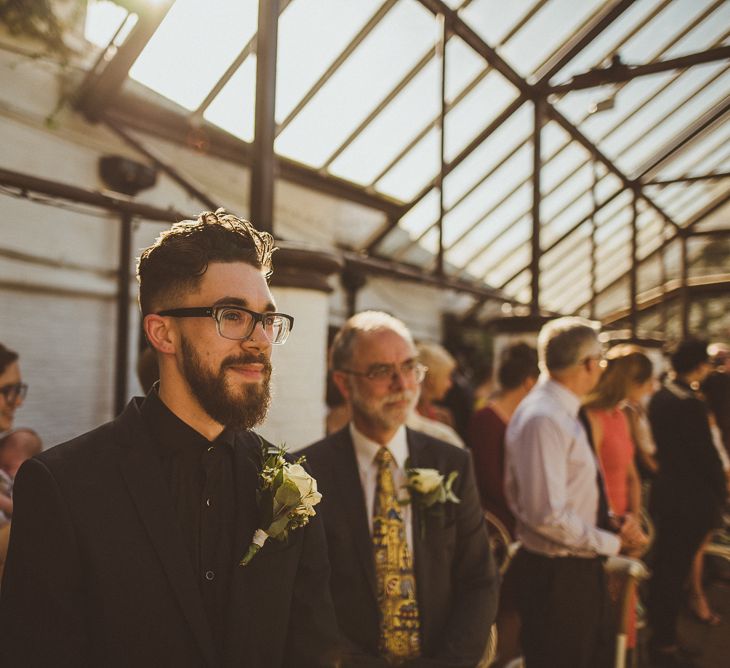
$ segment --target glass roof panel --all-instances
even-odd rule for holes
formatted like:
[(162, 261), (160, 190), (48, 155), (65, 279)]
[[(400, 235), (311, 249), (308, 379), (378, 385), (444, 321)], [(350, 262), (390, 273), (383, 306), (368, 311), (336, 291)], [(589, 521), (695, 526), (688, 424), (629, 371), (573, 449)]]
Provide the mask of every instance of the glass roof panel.
[(730, 145), (730, 118), (726, 121), (719, 123), (713, 131), (698, 139), (694, 140), (688, 148), (678, 153), (663, 165), (654, 178), (656, 180), (666, 180), (688, 175), (703, 175), (711, 172), (716, 169), (716, 163), (728, 154), (727, 150)]
[(659, 95), (653, 102), (646, 106), (646, 110), (637, 116), (637, 121), (643, 121), (643, 131), (632, 133), (628, 127), (623, 137), (622, 148), (629, 148), (617, 161), (620, 168), (629, 173), (633, 173), (650, 155), (667, 141), (687, 127), (704, 112), (726, 97), (730, 86), (730, 70), (701, 92), (693, 95), (691, 99), (662, 123), (655, 125), (646, 122), (653, 116), (657, 117), (661, 108), (671, 108), (672, 101), (683, 92), (682, 82), (691, 83), (691, 79), (701, 74), (697, 70), (717, 71), (717, 65), (694, 67), (691, 74), (682, 77), (664, 93)]
[[(438, 23), (430, 12), (414, 0), (402, 0), (387, 15), (279, 136), (274, 144), (277, 153), (318, 168), (389, 91), (399, 82), (428, 49), (432, 49), (438, 38)], [(299, 43), (306, 44), (307, 38), (302, 37)], [(306, 32), (306, 23), (299, 28)]]
[(518, 90), (496, 72), (492, 72), (457, 105), (447, 113), (445, 123), (445, 148), (446, 162), (450, 161), (503, 109), (518, 96)]
[[(484, 265), (479, 266), (480, 271), (475, 271), (475, 275), (484, 275), (485, 280), (488, 284), (495, 285), (500, 285), (518, 269), (522, 266), (530, 264), (531, 252), (529, 244), (523, 244), (516, 250), (510, 254), (509, 262), (499, 269), (489, 270), (489, 266), (483, 271), (481, 271)], [(523, 224), (526, 228), (530, 223), (526, 220)]]
[[(130, 70), (130, 77), (189, 110), (197, 108), (239, 53), (243, 45), (255, 34), (257, 28), (258, 0), (243, 0), (233, 3), (228, 0), (177, 0)], [(199, 48), (191, 48), (191, 44), (205, 45), (203, 58)]]
[(376, 189), (385, 194), (407, 201), (412, 199), (440, 170), (440, 159), (439, 155), (440, 147), (439, 134), (436, 129), (431, 129), (427, 135), (375, 184)]
[[(639, 64), (648, 62), (651, 58), (646, 55), (661, 53), (663, 58), (674, 36), (680, 34), (686, 26), (699, 17), (711, 6), (714, 0), (674, 0), (648, 24), (621, 47), (620, 52), (623, 61), (632, 64)], [(678, 49), (685, 37), (676, 44)]]
[(397, 96), (354, 140), (330, 166), (329, 170), (334, 174), (364, 185), (370, 184), (385, 168), (418, 134), (440, 111), (440, 94), (438, 86), (439, 68), (438, 61), (432, 60)]
[(438, 190), (434, 188), (414, 207), (400, 219), (399, 227), (405, 230), (414, 238), (421, 234), (433, 221), (438, 219), (439, 213), (439, 195)]
[(250, 54), (207, 108), (204, 113), (204, 118), (244, 141), (252, 142), (254, 138), (254, 121), (256, 86), (256, 56)]
[(355, 2), (343, 2), (339, 0), (294, 0), (280, 16), (278, 37), (276, 101), (276, 121), (281, 122), (294, 108), (300, 100), (356, 35), (362, 27), (383, 3), (383, 0), (359, 0)]
[[(463, 196), (466, 191), (477, 183), (482, 177), (496, 166), (502, 158), (531, 136), (531, 122), (532, 112), (531, 105), (525, 104), (517, 111), (477, 148), (458, 166), (447, 175), (444, 181), (446, 207), (451, 207), (457, 199)], [(482, 126), (488, 125), (489, 121), (485, 121)]]
[(487, 66), (487, 62), (460, 38), (452, 35), (447, 42), (446, 57), (446, 99), (447, 103), (453, 102), (457, 95), (480, 73), (484, 71)]
[(524, 14), (537, 4), (537, 0), (512, 0), (508, 2), (501, 2), (497, 0), (476, 0), (458, 13), (483, 40), (492, 46), (499, 44)]
[[(531, 20), (506, 44), (498, 52), (523, 76), (528, 76), (569, 37), (603, 4), (600, 0), (587, 0), (577, 3), (572, 0), (551, 0), (535, 14)], [(506, 3), (497, 3), (501, 8)]]
[[(125, 20), (128, 13), (126, 9), (110, 0), (89, 0), (87, 5), (84, 30), (84, 36), (88, 41), (97, 46), (103, 48), (107, 46), (116, 32)], [(131, 15), (122, 32), (117, 36), (116, 43), (121, 44), (137, 21), (137, 15)]]

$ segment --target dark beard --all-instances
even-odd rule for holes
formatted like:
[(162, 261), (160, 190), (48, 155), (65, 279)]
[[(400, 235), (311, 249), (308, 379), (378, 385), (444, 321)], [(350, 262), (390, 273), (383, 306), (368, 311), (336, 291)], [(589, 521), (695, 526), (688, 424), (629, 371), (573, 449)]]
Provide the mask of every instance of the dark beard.
[[(196, 398), (204, 410), (212, 419), (228, 428), (235, 430), (249, 430), (263, 421), (267, 414), (271, 399), (270, 388), (271, 363), (264, 355), (243, 354), (226, 358), (221, 362), (219, 374), (215, 375), (203, 367), (200, 358), (187, 340), (183, 338), (181, 347), (182, 357), (182, 371)], [(225, 383), (225, 367), (246, 363), (260, 363), (264, 365), (264, 379), (260, 385), (246, 384), (239, 398), (231, 395)]]

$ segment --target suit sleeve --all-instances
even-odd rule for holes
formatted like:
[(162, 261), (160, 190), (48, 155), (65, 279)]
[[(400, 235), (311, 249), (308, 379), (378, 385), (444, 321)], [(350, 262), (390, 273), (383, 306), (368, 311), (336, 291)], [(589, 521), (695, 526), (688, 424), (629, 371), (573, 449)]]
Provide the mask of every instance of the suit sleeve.
[(285, 655), (285, 665), (292, 668), (300, 666), (325, 667), (338, 665), (342, 655), (342, 648), (338, 636), (336, 617), (329, 587), (330, 570), (326, 540), (321, 518), (318, 514), (310, 522), (304, 531), (302, 550), (293, 590), (287, 647)]
[(490, 628), (496, 618), (500, 580), (489, 542), (475, 480), (471, 457), (467, 456), (461, 472), (462, 482), (458, 494), (461, 500), (457, 507), (457, 541), (454, 561), (452, 565), (453, 593), (450, 612), (443, 636), (441, 647), (433, 657), (417, 660), (407, 665), (422, 667), (444, 668), (474, 666), (481, 660), (486, 644)]
[(32, 459), (24, 463), (17, 476), (14, 487), (14, 512), (7, 560), (4, 573), (0, 598), (0, 665), (42, 668), (50, 665), (60, 668), (89, 666), (88, 629), (83, 613), (80, 556), (71, 521), (60, 488), (52, 473), (42, 461)]

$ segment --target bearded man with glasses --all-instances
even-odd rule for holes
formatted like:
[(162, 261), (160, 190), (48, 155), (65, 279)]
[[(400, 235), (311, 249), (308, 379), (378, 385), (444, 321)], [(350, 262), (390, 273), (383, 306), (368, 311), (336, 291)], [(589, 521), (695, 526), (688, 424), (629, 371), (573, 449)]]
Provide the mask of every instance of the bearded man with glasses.
[[(351, 411), (352, 421), (343, 429), (304, 450), (324, 497), (320, 507), (327, 535), (332, 575), (330, 584), (338, 621), (348, 654), (345, 665), (475, 666), (482, 656), (496, 612), (498, 577), (489, 545), (469, 452), (408, 428), (406, 422), (417, 401), (426, 369), (420, 362), (411, 334), (402, 322), (382, 312), (363, 312), (348, 320), (334, 340), (331, 351), (332, 374)], [(406, 493), (407, 469), (430, 469), (429, 479), (454, 475), (453, 491), (460, 501), (442, 500), (427, 508), (416, 490)]]
[(249, 566), (238, 566), (260, 522), (257, 504), (262, 440), (251, 430), (265, 418), (270, 403), (271, 346), (285, 343), (294, 318), (277, 312), (267, 281), (272, 271), (273, 237), (221, 210), (176, 224), (141, 254), (138, 267), (144, 331), (157, 357), (161, 378), (145, 398), (135, 398), (116, 420), (47, 452), (23, 465), (16, 480), (14, 522), (0, 605), (0, 665), (29, 667), (68, 666), (214, 668), (332, 665), (337, 638), (333, 609), (327, 586), (329, 572), (323, 527), (318, 516), (282, 541), (268, 540)]

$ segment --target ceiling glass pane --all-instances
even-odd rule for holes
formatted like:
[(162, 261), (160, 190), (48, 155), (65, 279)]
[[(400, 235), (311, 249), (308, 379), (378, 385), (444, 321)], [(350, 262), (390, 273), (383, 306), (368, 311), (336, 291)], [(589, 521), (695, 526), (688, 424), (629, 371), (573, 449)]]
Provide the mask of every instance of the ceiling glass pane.
[[(433, 48), (438, 36), (438, 24), (433, 15), (415, 0), (402, 0), (385, 17), (276, 140), (275, 146), (277, 153), (318, 168), (347, 137), (378, 103), (405, 75), (422, 56), (426, 50)], [(299, 29), (306, 33), (307, 24), (302, 24)], [(306, 38), (302, 37), (301, 43), (306, 43)], [(405, 117), (402, 124), (409, 123)]]
[[(89, 0), (87, 5), (84, 32), (84, 37), (93, 44), (103, 48), (107, 46), (117, 30), (121, 26), (128, 14), (127, 10), (110, 0)], [(123, 30), (117, 37), (116, 44), (121, 44), (137, 21), (137, 15), (131, 15)]]
[(227, 0), (177, 0), (130, 70), (130, 77), (189, 110), (196, 109), (238, 54), (243, 46), (257, 31), (258, 0), (240, 0), (234, 3)]
[(399, 227), (405, 230), (414, 238), (419, 235), (434, 221), (438, 219), (439, 213), (439, 195), (437, 189), (432, 189), (423, 199), (404, 216), (400, 220)]
[[(577, 3), (573, 0), (551, 0), (511, 39), (498, 52), (523, 76), (528, 76), (569, 37), (573, 35), (576, 29), (603, 4), (600, 0), (587, 0)], [(502, 7), (506, 3), (495, 3)]]
[(478, 275), (484, 275), (487, 283), (493, 285), (500, 285), (519, 269), (523, 266), (529, 265), (531, 256), (531, 252), (529, 244), (524, 244), (510, 254), (509, 261), (503, 266), (498, 269), (492, 270), (488, 268), (483, 272), (479, 266), (479, 271), (474, 271)]
[(501, 43), (511, 29), (529, 9), (537, 4), (537, 0), (512, 0), (508, 2), (502, 2), (498, 0), (476, 0), (458, 13), (484, 41), (493, 46)]
[(517, 97), (519, 91), (496, 72), (491, 72), (486, 78), (446, 115), (445, 128), (445, 152), (447, 162), (452, 160), (479, 132), (482, 128), (487, 126), (498, 114), (504, 108)]
[(276, 119), (279, 123), (290, 113), (305, 94), (353, 39), (363, 26), (382, 4), (384, 0), (359, 0), (355, 2), (343, 2), (339, 0), (294, 0), (280, 17), (278, 31), (276, 106)]
[(438, 86), (439, 68), (438, 61), (432, 60), (398, 95), (357, 137), (350, 145), (331, 165), (329, 170), (333, 173), (364, 185), (370, 184), (440, 111), (440, 94)]
[(385, 194), (407, 201), (413, 198), (428, 182), (434, 178), (440, 169), (440, 161), (439, 154), (440, 144), (438, 131), (433, 129), (389, 171), (375, 185), (376, 189)]
[(243, 140), (251, 143), (254, 138), (254, 123), (256, 80), (256, 55), (250, 55), (238, 69), (220, 92), (213, 100), (204, 113), (205, 119)]
[(713, 131), (708, 133), (703, 137), (693, 141), (689, 147), (674, 156), (662, 166), (655, 176), (654, 180), (666, 180), (689, 175), (703, 175), (711, 172), (716, 169), (716, 165), (724, 156), (728, 155), (728, 149), (730, 145), (730, 118), (717, 126)]
[[(681, 95), (685, 89), (683, 82), (689, 87), (690, 79), (701, 75), (700, 70), (717, 71), (717, 65), (707, 65), (694, 68), (691, 74), (682, 77), (664, 93), (659, 95), (641, 114), (637, 115), (632, 128), (627, 127), (621, 143), (622, 148), (629, 148), (618, 160), (618, 166), (628, 173), (632, 173), (641, 166), (648, 156), (681, 131), (714, 105), (727, 97), (730, 84), (730, 70), (701, 92), (693, 95), (691, 99), (662, 123), (657, 125), (646, 123), (652, 116), (656, 119), (662, 109), (671, 109), (677, 95)], [(639, 131), (639, 121), (643, 121), (643, 131)]]
[(532, 112), (531, 105), (525, 104), (508, 119), (478, 147), (458, 166), (447, 175), (444, 182), (446, 206), (450, 207), (472, 187), (486, 174), (492, 170), (503, 158), (531, 136), (531, 124)]

